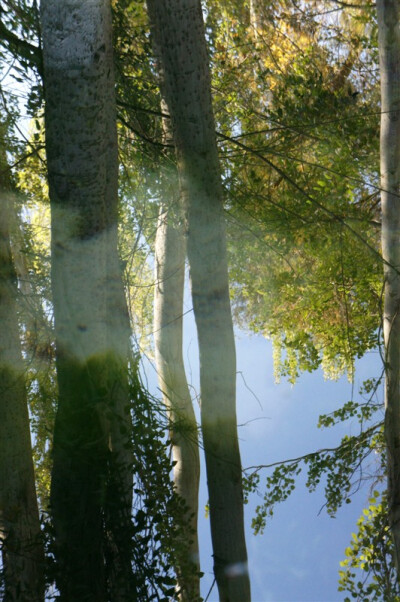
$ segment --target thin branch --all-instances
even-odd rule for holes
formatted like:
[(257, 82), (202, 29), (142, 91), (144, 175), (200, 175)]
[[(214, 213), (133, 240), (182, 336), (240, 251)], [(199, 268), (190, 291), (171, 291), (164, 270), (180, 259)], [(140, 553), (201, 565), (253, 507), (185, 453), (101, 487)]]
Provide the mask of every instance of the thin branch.
[(45, 145), (42, 145), (35, 148), (30, 152), (25, 154), (12, 164), (8, 165), (4, 170), (0, 171), (0, 175), (2, 175), (16, 167), (32, 156), (33, 156), (39, 153), (39, 151), (45, 149)]
[(6, 27), (0, 18), (0, 39), (7, 45), (7, 49), (13, 54), (17, 54), (19, 58), (27, 60), (31, 66), (36, 68), (41, 77), (43, 74), (42, 53), (40, 48), (23, 39), (20, 38)]
[(116, 103), (117, 105), (126, 108), (131, 109), (135, 111), (140, 112), (151, 114), (155, 116), (161, 117), (169, 119), (170, 115), (162, 112), (158, 110), (154, 110), (143, 107), (122, 101), (117, 99)]
[[(293, 458), (282, 461), (278, 461), (273, 463), (250, 466), (242, 469), (243, 473), (245, 473), (251, 470), (254, 473), (258, 472), (263, 469), (268, 469), (273, 467), (278, 466), (289, 464), (294, 464), (314, 458), (321, 454), (334, 453), (342, 449), (343, 447), (352, 443), (352, 440), (348, 440), (345, 444), (342, 443), (336, 447), (330, 448), (323, 448), (311, 453), (305, 454), (296, 458)], [(361, 432), (358, 437), (364, 436), (365, 437), (373, 434), (377, 430), (383, 426), (384, 420), (371, 427), (365, 431)]]
[(339, 5), (340, 6), (346, 8), (353, 8), (363, 10), (361, 9), (367, 8), (371, 8), (371, 9), (375, 6), (371, 3), (365, 4), (356, 4), (345, 2), (341, 0), (329, 0), (332, 2)]
[(164, 144), (158, 141), (149, 138), (141, 133), (136, 129), (128, 122), (124, 119), (120, 113), (118, 113), (117, 116), (118, 118), (125, 127), (140, 138), (146, 142), (155, 146), (166, 148), (164, 147), (171, 147), (171, 145)]

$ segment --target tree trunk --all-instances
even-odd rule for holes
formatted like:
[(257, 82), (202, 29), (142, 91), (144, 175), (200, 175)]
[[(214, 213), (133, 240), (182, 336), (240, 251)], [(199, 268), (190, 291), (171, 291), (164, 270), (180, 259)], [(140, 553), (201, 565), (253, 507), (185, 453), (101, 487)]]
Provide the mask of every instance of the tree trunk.
[[(155, 358), (160, 390), (169, 413), (174, 469), (174, 483), (178, 494), (185, 500), (188, 510), (188, 528), (185, 534), (186, 542), (191, 542), (188, 548), (189, 556), (180, 555), (179, 564), (176, 568), (181, 601), (195, 602), (200, 596), (198, 535), (197, 530), (200, 468), (197, 426), (184, 366), (182, 351), (183, 305), (186, 248), (182, 222), (183, 214), (179, 192), (179, 184), (175, 161), (168, 147), (173, 148), (173, 135), (170, 118), (163, 117), (163, 142), (167, 146), (161, 169), (161, 195), (163, 202), (160, 208), (155, 245), (154, 339), (155, 345)], [(162, 99), (161, 110), (164, 115), (169, 112), (166, 104)]]
[(148, 0), (147, 3), (161, 69), (163, 93), (171, 115), (178, 162), (181, 194), (185, 205), (187, 224), (187, 243), (194, 310), (199, 340), (202, 430), (205, 449), (215, 574), (221, 602), (245, 602), (251, 599), (243, 521), (243, 503), (240, 456), (237, 433), (235, 399), (236, 366), (235, 349), (229, 295), (222, 190), (211, 99), (210, 76), (201, 7), (199, 0)]
[(384, 261), (384, 277), (385, 281), (383, 326), (385, 346), (385, 373), (386, 377), (385, 394), (385, 434), (387, 446), (389, 522), (395, 545), (395, 553), (398, 576), (400, 579), (400, 383), (400, 219), (400, 35), (400, 9), (398, 0), (377, 0), (378, 16), (380, 70), (381, 78), (381, 180), (382, 230), (382, 250)]
[(249, 6), (250, 20), (250, 25), (254, 38), (256, 41), (262, 28), (262, 21), (260, 11), (262, 4), (260, 6), (260, 0), (250, 0)]
[(129, 403), (127, 372), (129, 352), (129, 327), (117, 248), (118, 167), (110, 9), (109, 0), (42, 0), (41, 7), (44, 63), (46, 142), (51, 209), (52, 247), (52, 285), (56, 338), (56, 359), (59, 393), (59, 402), (54, 435), (51, 504), (55, 530), (55, 550), (58, 563), (58, 585), (62, 600), (106, 602), (108, 588), (114, 601), (132, 599), (129, 550), (123, 549), (130, 544), (130, 525), (132, 482), (129, 460), (130, 414), (126, 407)]
[(193, 602), (199, 598), (199, 555), (197, 529), (199, 480), (200, 472), (197, 425), (186, 377), (182, 352), (182, 325), (185, 261), (185, 247), (183, 233), (173, 210), (162, 206), (160, 210), (155, 247), (156, 280), (154, 306), (155, 356), (159, 386), (169, 413), (174, 469), (174, 483), (178, 494), (185, 500), (188, 510), (188, 523), (187, 540), (192, 542), (189, 549), (190, 558), (182, 558), (182, 565), (177, 567), (178, 583), (181, 593), (181, 600)]
[(11, 254), (9, 226), (12, 199), (5, 150), (0, 148), (0, 171), (2, 179), (0, 190), (0, 538), (2, 549), (5, 588), (4, 601), (39, 602), (44, 601), (44, 553), (35, 488), (30, 431), (25, 380), (25, 374), (20, 342), (16, 304), (17, 290), (17, 281)]

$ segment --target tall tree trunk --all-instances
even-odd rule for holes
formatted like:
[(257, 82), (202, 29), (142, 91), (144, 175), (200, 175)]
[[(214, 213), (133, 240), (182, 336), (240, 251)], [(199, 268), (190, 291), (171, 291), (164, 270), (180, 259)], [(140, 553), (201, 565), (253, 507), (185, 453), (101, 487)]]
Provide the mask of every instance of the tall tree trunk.
[(35, 486), (25, 379), (25, 374), (20, 342), (16, 304), (17, 290), (17, 281), (11, 253), (9, 228), (12, 197), (5, 151), (3, 146), (0, 150), (0, 171), (2, 182), (0, 189), (0, 537), (4, 570), (5, 591), (4, 602), (18, 601), (23, 602), (40, 602), (44, 600), (44, 556)]
[(385, 349), (385, 373), (386, 377), (385, 396), (385, 432), (388, 456), (388, 482), (389, 522), (394, 540), (398, 578), (400, 579), (400, 210), (400, 26), (400, 8), (398, 0), (377, 0), (378, 16), (380, 70), (381, 78), (381, 180), (382, 230), (382, 252), (385, 263), (384, 268), (385, 287), (384, 292), (384, 314), (383, 318)]
[(261, 8), (263, 3), (260, 4), (260, 0), (250, 0), (249, 4), (250, 22), (250, 26), (252, 29), (252, 33), (256, 42), (262, 27), (262, 19), (260, 13)]
[(108, 588), (115, 601), (132, 599), (129, 550), (122, 549), (129, 545), (132, 484), (127, 447), (129, 440), (128, 382), (129, 328), (117, 248), (118, 167), (110, 9), (109, 0), (41, 0), (44, 66), (46, 142), (51, 210), (52, 246), (52, 285), (56, 338), (56, 359), (59, 393), (59, 405), (55, 424), (51, 500), (55, 532), (55, 552), (59, 564), (58, 585), (62, 600), (106, 602)]
[(199, 555), (197, 529), (199, 480), (200, 472), (197, 425), (186, 377), (182, 352), (182, 325), (185, 261), (185, 245), (182, 229), (173, 207), (161, 206), (157, 229), (155, 248), (156, 279), (154, 306), (155, 355), (159, 386), (169, 413), (174, 469), (174, 483), (178, 494), (185, 500), (188, 510), (188, 524), (187, 539), (192, 541), (189, 550), (190, 558), (182, 558), (182, 565), (177, 567), (178, 581), (182, 600), (193, 602), (199, 598)]
[(215, 574), (221, 602), (245, 602), (251, 599), (244, 531), (241, 465), (237, 434), (235, 396), (236, 368), (235, 346), (229, 296), (222, 190), (211, 99), (210, 75), (201, 6), (199, 0), (146, 0), (161, 69), (163, 94), (171, 115), (177, 154), (181, 193), (185, 205), (187, 224), (187, 243), (194, 310), (199, 340), (202, 432), (205, 450)]
[[(169, 415), (174, 467), (174, 483), (178, 494), (185, 500), (188, 510), (188, 528), (185, 534), (187, 541), (191, 543), (188, 549), (189, 557), (181, 556), (179, 564), (176, 568), (181, 601), (193, 602), (200, 597), (199, 569), (199, 554), (197, 529), (200, 468), (197, 425), (185, 372), (182, 349), (183, 306), (186, 248), (183, 227), (183, 217), (175, 159), (171, 154), (169, 147), (173, 148), (173, 135), (170, 118), (163, 117), (163, 139), (166, 149), (161, 169), (161, 190), (162, 204), (160, 208), (155, 245), (155, 274), (154, 319), (155, 360), (160, 389)], [(162, 99), (161, 110), (164, 115), (168, 112), (168, 108)]]

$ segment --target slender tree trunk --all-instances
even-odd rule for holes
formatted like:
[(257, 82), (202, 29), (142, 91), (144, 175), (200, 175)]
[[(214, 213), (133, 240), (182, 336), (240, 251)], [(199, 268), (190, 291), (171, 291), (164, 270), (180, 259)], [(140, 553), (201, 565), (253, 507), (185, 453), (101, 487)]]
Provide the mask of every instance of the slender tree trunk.
[(243, 521), (243, 503), (240, 456), (237, 433), (235, 401), (236, 359), (229, 295), (222, 191), (211, 98), (210, 76), (201, 7), (199, 0), (146, 0), (161, 67), (163, 93), (171, 115), (177, 154), (181, 193), (185, 205), (187, 224), (187, 242), (194, 310), (199, 340), (202, 432), (205, 449), (215, 574), (221, 602), (246, 602), (251, 599)]
[(256, 41), (261, 30), (262, 26), (262, 20), (260, 14), (260, 9), (262, 5), (259, 0), (250, 0), (249, 5), (250, 21), (250, 25), (252, 29), (252, 33)]
[[(162, 205), (160, 209), (155, 248), (156, 278), (154, 308), (155, 356), (159, 385), (162, 392), (165, 404), (169, 412), (174, 470), (174, 481), (177, 493), (185, 500), (188, 510), (188, 531), (186, 535), (188, 541), (192, 540), (189, 550), (190, 558), (182, 558), (182, 566), (177, 567), (178, 581), (182, 600), (193, 602), (199, 598), (199, 555), (197, 529), (199, 480), (200, 472), (197, 425), (186, 377), (182, 352), (182, 325), (185, 261), (185, 246), (182, 228), (172, 210)], [(194, 568), (197, 574), (192, 573)]]
[[(185, 500), (188, 510), (188, 528), (185, 536), (190, 545), (188, 550), (189, 557), (181, 556), (179, 566), (176, 567), (181, 600), (193, 602), (200, 597), (198, 536), (197, 531), (200, 466), (199, 455), (197, 425), (186, 377), (182, 352), (183, 306), (186, 247), (183, 229), (183, 217), (175, 159), (167, 147), (161, 170), (161, 196), (164, 202), (160, 208), (155, 245), (155, 271), (154, 322), (155, 358), (160, 390), (169, 413), (174, 469), (174, 483), (178, 494)], [(165, 145), (173, 148), (173, 135), (170, 118), (163, 117), (163, 141)], [(163, 100), (160, 108), (163, 114), (168, 113), (168, 108)]]
[(12, 199), (5, 150), (0, 148), (0, 171), (2, 182), (0, 189), (0, 537), (4, 570), (5, 591), (4, 602), (40, 602), (44, 600), (44, 553), (35, 488), (24, 366), (22, 357), (16, 305), (17, 289), (17, 281), (11, 253), (9, 225)]
[(110, 8), (109, 0), (41, 0), (45, 94), (46, 143), (52, 219), (52, 285), (56, 338), (56, 359), (59, 393), (59, 405), (55, 424), (51, 500), (55, 532), (55, 552), (59, 564), (58, 585), (62, 600), (70, 602), (88, 601), (106, 602), (108, 588), (114, 601), (131, 599), (129, 550), (121, 549), (129, 544), (132, 485), (127, 447), (130, 434), (129, 424), (127, 366), (129, 351), (129, 328), (117, 249), (118, 168)]
[(384, 269), (385, 284), (384, 295), (384, 314), (383, 318), (385, 349), (385, 372), (386, 376), (385, 399), (386, 410), (385, 419), (385, 432), (388, 456), (388, 482), (389, 522), (394, 539), (398, 579), (400, 575), (400, 389), (400, 217), (400, 8), (398, 0), (377, 0), (378, 16), (380, 69), (381, 77), (381, 185), (382, 223), (382, 251), (385, 262)]

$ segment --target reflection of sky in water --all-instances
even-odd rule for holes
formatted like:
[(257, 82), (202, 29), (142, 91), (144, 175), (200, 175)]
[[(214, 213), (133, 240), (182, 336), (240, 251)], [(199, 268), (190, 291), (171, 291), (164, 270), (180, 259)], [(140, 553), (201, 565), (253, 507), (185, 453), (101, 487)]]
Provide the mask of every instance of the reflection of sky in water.
[[(249, 563), (253, 602), (341, 602), (344, 594), (337, 591), (339, 566), (368, 496), (368, 485), (352, 498), (352, 503), (344, 506), (335, 519), (330, 518), (322, 508), (324, 501), (323, 486), (311, 495), (304, 486), (305, 478), (300, 474), (297, 488), (288, 500), (276, 507), (273, 519), (269, 522), (263, 535), (253, 536), (250, 527), (255, 508), (263, 499), (254, 494), (245, 509)], [(356, 421), (328, 429), (317, 429), (318, 415), (332, 411), (351, 398), (351, 385), (345, 377), (336, 382), (325, 381), (321, 371), (301, 376), (294, 386), (283, 381), (278, 386), (274, 382), (271, 344), (261, 336), (249, 336), (237, 329), (237, 408), (242, 461), (243, 467), (274, 462), (295, 457), (325, 447), (335, 447), (345, 433), (357, 433)], [(202, 478), (200, 492), (199, 531), (202, 578), (202, 596), (206, 597), (213, 582), (209, 520), (205, 516), (204, 508), (208, 501), (204, 461), (202, 457)], [(193, 386), (192, 396), (199, 392), (197, 346), (194, 320), (189, 298), (186, 294), (184, 311), (188, 311), (184, 318), (184, 354), (188, 379)], [(380, 375), (380, 359), (378, 353), (371, 353), (357, 364), (354, 391), (355, 396), (364, 379)], [(155, 370), (145, 361), (145, 369), (149, 386), (154, 393), (157, 389)], [(215, 584), (207, 602), (218, 602), (217, 588)], [(263, 476), (259, 486), (262, 493)]]

